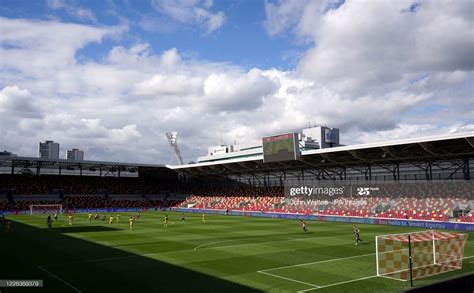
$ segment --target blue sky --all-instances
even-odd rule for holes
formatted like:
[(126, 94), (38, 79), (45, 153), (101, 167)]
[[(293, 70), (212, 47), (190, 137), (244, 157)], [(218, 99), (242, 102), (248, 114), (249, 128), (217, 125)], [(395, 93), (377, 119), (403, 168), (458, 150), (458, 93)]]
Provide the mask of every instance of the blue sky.
[[(82, 59), (93, 59), (99, 62), (112, 46), (118, 44), (129, 46), (139, 41), (146, 41), (151, 45), (154, 51), (158, 52), (172, 48), (176, 48), (186, 56), (218, 62), (229, 62), (247, 68), (257, 67), (265, 69), (271, 68), (290, 69), (296, 65), (298, 59), (311, 44), (297, 41), (287, 35), (272, 37), (268, 36), (264, 27), (265, 11), (263, 1), (242, 0), (234, 1), (229, 0), (215, 1), (211, 11), (223, 11), (226, 16), (226, 21), (218, 31), (207, 33), (200, 28), (192, 25), (182, 25), (168, 16), (153, 9), (150, 1), (123, 1), (119, 0), (101, 1), (72, 1), (66, 2), (89, 10), (94, 14), (94, 19), (82, 19), (70, 14), (64, 9), (54, 9), (47, 5), (47, 1), (11, 0), (2, 0), (1, 15), (14, 18), (47, 19), (58, 18), (65, 22), (96, 25), (116, 25), (126, 21), (129, 25), (129, 32), (119, 40), (106, 40), (99, 44), (95, 43), (89, 44), (78, 52), (78, 56)], [(145, 18), (161, 28), (152, 29), (144, 29), (141, 23)]]
[(164, 133), (178, 130), (183, 157), (188, 161), (206, 153), (208, 145), (255, 140), (267, 135), (289, 131), (299, 131), (311, 122), (341, 128), (341, 143), (350, 144), (474, 131), (474, 2), (470, 0), (431, 1), (427, 0), (368, 1), (342, 0), (230, 0), (222, 1), (200, 0), (119, 0), (97, 1), (63, 0), (0, 0), (0, 137), (0, 148), (25, 156), (36, 156), (38, 141), (55, 140), (61, 144), (61, 153), (70, 148), (84, 149), (86, 159), (119, 161), (167, 163), (171, 155)]

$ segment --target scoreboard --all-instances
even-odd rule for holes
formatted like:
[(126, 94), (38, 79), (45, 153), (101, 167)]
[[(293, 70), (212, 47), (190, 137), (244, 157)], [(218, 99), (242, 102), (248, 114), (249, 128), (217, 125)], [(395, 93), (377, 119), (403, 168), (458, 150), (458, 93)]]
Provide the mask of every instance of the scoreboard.
[(264, 163), (295, 160), (299, 159), (300, 155), (298, 144), (297, 133), (287, 133), (289, 134), (284, 134), (267, 137), (262, 138), (263, 152), (263, 158)]

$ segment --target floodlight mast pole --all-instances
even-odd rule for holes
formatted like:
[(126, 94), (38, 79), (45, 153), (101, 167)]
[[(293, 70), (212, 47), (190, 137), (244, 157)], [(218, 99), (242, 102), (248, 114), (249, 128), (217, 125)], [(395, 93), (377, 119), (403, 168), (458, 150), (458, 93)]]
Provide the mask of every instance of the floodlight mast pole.
[(167, 132), (166, 135), (166, 137), (169, 143), (170, 147), (174, 154), (177, 160), (179, 165), (183, 165), (183, 160), (181, 155), (180, 152), (177, 141), (178, 136), (178, 132)]
[(413, 280), (412, 263), (412, 255), (411, 242), (411, 238), (409, 233), (408, 237), (408, 241), (409, 255), (409, 267), (410, 283), (410, 287), (413, 287)]

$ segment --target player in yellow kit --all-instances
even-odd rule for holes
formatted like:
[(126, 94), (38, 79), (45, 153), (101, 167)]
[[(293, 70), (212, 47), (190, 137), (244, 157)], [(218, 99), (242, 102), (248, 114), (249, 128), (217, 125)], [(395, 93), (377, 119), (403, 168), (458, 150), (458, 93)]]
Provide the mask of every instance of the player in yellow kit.
[(90, 222), (92, 221), (92, 213), (89, 213), (88, 216), (89, 223)]
[(72, 214), (69, 214), (68, 218), (68, 222), (70, 226), (73, 224), (73, 218)]
[(202, 214), (202, 222), (205, 223), (206, 223), (205, 214)]
[(114, 218), (115, 217), (111, 216), (109, 218), (109, 224), (110, 226), (113, 222)]
[(168, 215), (165, 215), (164, 220), (164, 227), (167, 228), (168, 226)]
[(134, 221), (135, 221), (133, 217), (130, 217), (129, 220), (129, 224), (130, 230), (133, 230)]

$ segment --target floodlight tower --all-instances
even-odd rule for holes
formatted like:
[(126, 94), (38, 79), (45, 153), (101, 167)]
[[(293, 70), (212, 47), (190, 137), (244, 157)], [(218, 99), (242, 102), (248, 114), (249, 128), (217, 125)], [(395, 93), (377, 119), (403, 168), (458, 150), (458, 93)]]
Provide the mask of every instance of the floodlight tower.
[(169, 143), (170, 147), (174, 154), (177, 160), (179, 165), (183, 165), (183, 160), (181, 155), (180, 152), (177, 141), (178, 136), (178, 132), (167, 132), (166, 135), (166, 137)]

